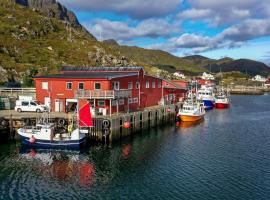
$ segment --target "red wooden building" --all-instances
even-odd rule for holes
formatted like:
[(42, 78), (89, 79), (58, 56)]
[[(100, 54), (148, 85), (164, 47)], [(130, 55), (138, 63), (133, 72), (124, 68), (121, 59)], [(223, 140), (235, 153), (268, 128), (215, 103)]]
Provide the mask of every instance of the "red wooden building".
[(59, 74), (40, 76), (35, 76), (36, 90), (36, 96), (37, 100), (49, 106), (52, 111), (61, 112), (71, 110), (76, 103), (78, 98), (84, 98), (90, 101), (93, 113), (97, 114), (101, 113), (105, 115), (116, 112), (124, 112), (133, 111), (156, 105), (163, 103), (167, 104), (176, 103), (181, 98), (185, 96), (187, 88), (159, 78), (145, 74), (142, 67), (63, 67)]

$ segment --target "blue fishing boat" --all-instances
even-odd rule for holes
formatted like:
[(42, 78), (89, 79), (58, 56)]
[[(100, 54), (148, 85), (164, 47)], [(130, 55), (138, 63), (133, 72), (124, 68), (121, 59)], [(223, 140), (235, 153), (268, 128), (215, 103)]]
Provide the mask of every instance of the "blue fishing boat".
[(86, 135), (89, 131), (84, 127), (92, 127), (93, 125), (92, 119), (90, 111), (90, 105), (88, 101), (79, 111), (78, 119), (76, 124), (69, 124), (67, 132), (63, 131), (59, 131), (54, 123), (50, 123), (48, 117), (44, 119), (39, 121), (36, 126), (26, 126), (22, 128), (18, 129), (18, 133), (21, 139), (21, 144), (35, 148), (39, 148), (64, 149), (80, 149), (85, 143), (86, 139)]
[(197, 96), (198, 100), (204, 101), (203, 102), (205, 110), (210, 110), (214, 108), (215, 106), (215, 100), (214, 93), (212, 88), (209, 88), (204, 86), (202, 87), (198, 90)]

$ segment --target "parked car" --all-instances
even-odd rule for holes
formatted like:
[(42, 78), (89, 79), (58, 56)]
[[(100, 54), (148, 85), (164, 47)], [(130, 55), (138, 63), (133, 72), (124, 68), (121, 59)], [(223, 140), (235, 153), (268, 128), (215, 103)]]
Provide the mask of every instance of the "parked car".
[(16, 103), (15, 110), (19, 112), (27, 111), (30, 112), (44, 112), (48, 111), (48, 108), (44, 105), (40, 104), (36, 101), (32, 100), (17, 100)]

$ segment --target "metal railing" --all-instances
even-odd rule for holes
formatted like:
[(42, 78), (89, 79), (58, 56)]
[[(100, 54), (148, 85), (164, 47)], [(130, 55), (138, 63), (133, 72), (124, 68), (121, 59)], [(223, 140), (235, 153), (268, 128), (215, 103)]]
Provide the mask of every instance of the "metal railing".
[(34, 88), (0, 88), (0, 94), (3, 93), (16, 94), (20, 93), (18, 94), (23, 94), (36, 93), (36, 89)]
[(110, 99), (121, 98), (130, 97), (132, 94), (131, 90), (85, 90), (87, 91), (84, 90), (80, 91), (76, 91), (75, 94), (76, 98), (94, 99)]

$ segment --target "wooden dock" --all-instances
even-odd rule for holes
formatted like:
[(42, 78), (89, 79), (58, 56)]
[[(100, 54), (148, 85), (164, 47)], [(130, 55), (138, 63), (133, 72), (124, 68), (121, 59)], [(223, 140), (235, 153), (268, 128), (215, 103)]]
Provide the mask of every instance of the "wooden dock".
[[(114, 114), (110, 116), (95, 116), (93, 119), (94, 127), (90, 128), (89, 129), (88, 139), (92, 141), (99, 142), (113, 143), (138, 132), (140, 132), (145, 129), (157, 127), (166, 123), (171, 122), (175, 122), (176, 113), (183, 103), (178, 103), (177, 105), (153, 106), (140, 111), (128, 113), (119, 113), (118, 115)], [(10, 138), (18, 138), (16, 130), (26, 125), (34, 125), (42, 118), (42, 113), (26, 113), (28, 112), (19, 113), (15, 111), (7, 110), (4, 111), (0, 111), (0, 124), (6, 124), (9, 130)], [(57, 126), (67, 128), (67, 126), (71, 121), (74, 116), (74, 113), (51, 113), (50, 118), (51, 122), (55, 123)], [(124, 123), (129, 122), (130, 124), (130, 128), (125, 128)]]

